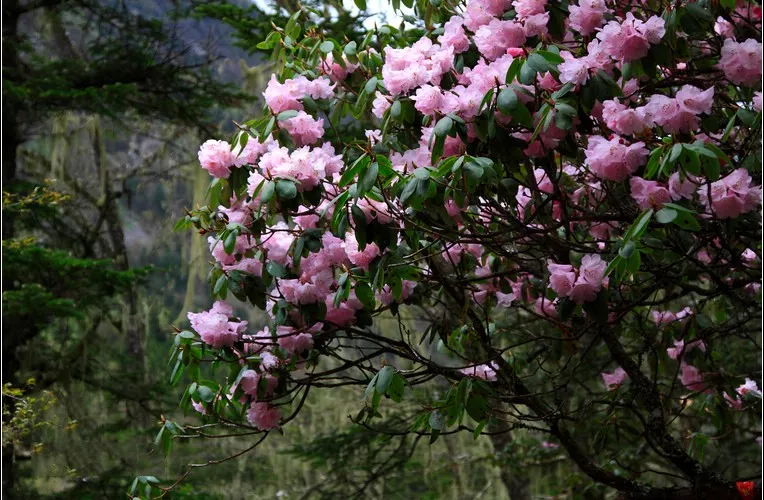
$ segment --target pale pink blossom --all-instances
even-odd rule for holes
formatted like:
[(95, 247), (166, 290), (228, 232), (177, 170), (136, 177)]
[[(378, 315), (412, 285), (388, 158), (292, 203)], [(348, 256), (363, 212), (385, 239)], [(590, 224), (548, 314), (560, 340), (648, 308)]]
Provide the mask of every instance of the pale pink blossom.
[(596, 175), (603, 179), (615, 181), (623, 181), (638, 168), (645, 163), (649, 152), (642, 141), (627, 146), (619, 136), (609, 140), (601, 136), (590, 136), (588, 146), (585, 152), (587, 164)]
[(189, 312), (187, 315), (192, 327), (200, 336), (203, 342), (215, 348), (229, 347), (241, 338), (242, 333), (246, 330), (247, 325), (247, 321), (230, 321), (233, 311), (232, 307), (224, 301), (216, 301), (211, 309), (208, 311), (197, 313)]
[(665, 22), (661, 17), (653, 16), (644, 22), (635, 18), (629, 11), (624, 21), (611, 21), (603, 27), (597, 36), (603, 46), (603, 50), (610, 54), (612, 58), (622, 62), (628, 62), (646, 57), (650, 45), (659, 43), (665, 33)]
[(497, 372), (499, 368), (495, 361), (488, 364), (481, 364), (461, 369), (458, 371), (467, 376), (482, 379), (488, 381), (497, 381)]
[(522, 25), (514, 21), (507, 21), (496, 19), (492, 19), (489, 23), (479, 28), (474, 35), (474, 41), (480, 53), (489, 60), (494, 60), (506, 53), (507, 48), (514, 47), (522, 47), (526, 38)]
[(762, 71), (762, 43), (752, 38), (740, 43), (728, 37), (724, 42), (721, 52), (721, 57), (717, 66), (724, 72), (726, 78), (732, 83), (747, 86), (753, 86), (761, 81)]
[(684, 340), (679, 340), (674, 341), (674, 347), (667, 348), (667, 353), (670, 358), (676, 360), (681, 356), (690, 352), (696, 348), (704, 352), (706, 351), (706, 347), (705, 343), (701, 340), (696, 340), (692, 342), (685, 344)]
[(253, 402), (249, 409), (247, 416), (249, 423), (256, 427), (262, 431), (267, 431), (278, 427), (281, 417), (281, 411), (279, 408), (271, 406), (267, 403), (259, 402)]
[(737, 388), (736, 391), (739, 395), (744, 397), (750, 393), (761, 397), (762, 393), (758, 388), (756, 381), (750, 379), (746, 377), (745, 383)]
[(702, 392), (706, 391), (706, 386), (703, 375), (696, 367), (682, 362), (680, 365), (680, 382), (687, 388), (696, 392)]
[(604, 19), (604, 15), (608, 10), (604, 0), (580, 0), (577, 5), (572, 3), (569, 7), (569, 26), (580, 33), (585, 36), (592, 34), (595, 30), (601, 26)]
[(651, 208), (659, 209), (665, 203), (670, 202), (672, 198), (668, 189), (656, 181), (646, 180), (635, 176), (630, 179), (631, 197), (636, 201), (639, 208), (643, 210)]
[(198, 153), (198, 159), (203, 169), (207, 170), (213, 177), (222, 178), (228, 178), (230, 174), (230, 168), (234, 166), (237, 160), (236, 155), (232, 152), (230, 144), (226, 141), (214, 140), (209, 140), (202, 144)]
[(602, 372), (601, 376), (607, 390), (610, 391), (618, 389), (623, 383), (628, 376), (624, 369), (622, 367), (618, 367), (612, 372)]
[(297, 115), (279, 123), (280, 126), (289, 133), (298, 146), (309, 144), (313, 144), (324, 135), (323, 119), (316, 120), (310, 115), (300, 110)]

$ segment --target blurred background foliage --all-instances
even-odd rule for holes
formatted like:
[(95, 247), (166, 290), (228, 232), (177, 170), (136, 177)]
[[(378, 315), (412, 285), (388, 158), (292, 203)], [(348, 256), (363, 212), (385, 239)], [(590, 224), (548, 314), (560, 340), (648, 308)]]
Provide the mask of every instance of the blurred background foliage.
[[(267, 12), (245, 0), (225, 1), (16, 0), (3, 2), (3, 490), (11, 498), (123, 498), (136, 473), (172, 479), (182, 473), (186, 464), (220, 460), (249, 446), (247, 439), (179, 440), (168, 458), (153, 443), (162, 418), (194, 422), (198, 415), (182, 416), (177, 409), (180, 395), (169, 388), (167, 358), (175, 327), (186, 326), (185, 313), (209, 307), (208, 254), (202, 237), (171, 231), (183, 211), (202, 201), (210, 177), (198, 167), (196, 152), (201, 141), (233, 133), (232, 120), (247, 120), (260, 111), (259, 98), (272, 69), (254, 46), (301, 5), (315, 8), (324, 30), (341, 37), (361, 28), (361, 19), (339, 1), (304, 3), (288, 0), (271, 3)], [(431, 447), (425, 439), (395, 435), (417, 413), (416, 401), (431, 401), (434, 394), (420, 394), (388, 415), (376, 434), (351, 421), (363, 404), (355, 389), (336, 388), (311, 393), (300, 419), (242, 458), (194, 470), (170, 498), (375, 498), (512, 499), (561, 497), (602, 498), (553, 446), (532, 433), (512, 433), (512, 439), (477, 439), (466, 433), (445, 436)], [(252, 308), (239, 311), (254, 327), (264, 322)]]

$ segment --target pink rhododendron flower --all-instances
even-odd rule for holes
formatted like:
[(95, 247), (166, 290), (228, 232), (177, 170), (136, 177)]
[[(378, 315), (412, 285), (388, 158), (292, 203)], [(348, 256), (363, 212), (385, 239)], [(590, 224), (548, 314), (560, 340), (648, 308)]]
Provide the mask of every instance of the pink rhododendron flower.
[(664, 204), (671, 201), (671, 195), (668, 189), (656, 181), (646, 180), (639, 177), (632, 177), (630, 180), (631, 196), (637, 203), (640, 209), (659, 208)]
[(639, 167), (644, 164), (649, 153), (643, 142), (638, 142), (628, 146), (624, 144), (622, 139), (618, 137), (608, 140), (601, 136), (590, 136), (588, 146), (585, 152), (587, 164), (598, 177), (608, 180), (617, 181), (623, 181)]
[(586, 36), (592, 34), (595, 30), (601, 26), (604, 19), (604, 15), (608, 10), (604, 0), (580, 0), (577, 5), (572, 3), (569, 7), (570, 14), (569, 19), (571, 28)]
[(296, 333), (292, 327), (284, 326), (278, 326), (278, 345), (291, 354), (303, 352), (310, 350), (313, 346), (313, 336), (309, 333)]
[(188, 312), (187, 317), (191, 323), (191, 327), (199, 334), (203, 342), (215, 348), (228, 347), (232, 346), (234, 342), (238, 341), (245, 330), (247, 326), (247, 321), (242, 321), (238, 322), (229, 320), (233, 313), (232, 307), (224, 301), (217, 301), (209, 311), (197, 313)]
[(668, 186), (671, 197), (674, 200), (678, 200), (682, 198), (691, 199), (697, 189), (697, 179), (690, 175), (689, 174), (683, 182), (679, 171), (677, 171), (670, 176)]
[(612, 58), (622, 62), (628, 62), (646, 57), (650, 44), (658, 44), (665, 34), (665, 22), (661, 17), (653, 16), (644, 22), (635, 18), (629, 11), (623, 22), (611, 21), (604, 26), (597, 36), (603, 46), (603, 50), (610, 54)]
[(402, 280), (401, 285), (401, 291), (400, 298), (396, 300), (392, 289), (389, 285), (385, 285), (381, 291), (376, 294), (376, 299), (385, 305), (389, 305), (395, 302), (402, 302), (411, 297), (417, 284), (415, 281), (407, 280)]
[(643, 132), (647, 127), (644, 114), (640, 109), (630, 108), (620, 103), (616, 98), (612, 100), (608, 100), (603, 103), (603, 108), (602, 115), (607, 127), (619, 134), (626, 135), (634, 135)]
[(377, 91), (374, 98), (372, 105), (372, 113), (377, 117), (381, 119), (386, 111), (389, 109), (392, 103), (388, 98), (378, 91)]
[(268, 396), (272, 394), (278, 384), (278, 378), (266, 373), (264, 374), (259, 373), (250, 369), (245, 371), (242, 375), (239, 383), (243, 391), (248, 395), (255, 399), (258, 397), (258, 392), (261, 379), (266, 381), (263, 387), (263, 395)]
[(622, 367), (618, 367), (612, 372), (602, 372), (601, 374), (602, 378), (607, 390), (610, 391), (618, 389), (623, 383), (628, 376), (624, 369)]
[(544, 13), (535, 14), (524, 18), (522, 23), (524, 31), (526, 37), (541, 36), (548, 33), (548, 26), (550, 15), (548, 11)]
[(543, 169), (537, 168), (534, 172), (535, 179), (539, 190), (545, 193), (552, 194), (554, 191), (554, 187), (551, 180)]
[(752, 179), (749, 173), (744, 169), (740, 168), (723, 178), (708, 185), (704, 184), (698, 188), (698, 193), (701, 203), (718, 218), (723, 219), (737, 217), (742, 214), (754, 210), (761, 202), (762, 195), (761, 186), (751, 186)]
[(598, 254), (584, 256), (577, 274), (574, 266), (557, 264), (548, 260), (548, 269), (550, 273), (549, 283), (551, 288), (561, 297), (569, 297), (578, 304), (594, 300), (604, 284), (604, 274), (607, 264)]
[(470, 43), (464, 30), (463, 23), (463, 19), (459, 16), (453, 16), (444, 25), (444, 33), (438, 38), (438, 42), (443, 46), (449, 46), (453, 48), (453, 51), (456, 55), (469, 49)]
[(346, 55), (342, 55), (343, 65), (334, 62), (333, 54), (331, 52), (326, 55), (320, 66), (321, 71), (336, 81), (341, 81), (346, 79), (348, 75), (352, 73), (357, 69), (358, 65), (349, 61)]
[(495, 361), (488, 364), (482, 364), (458, 370), (466, 376), (482, 379), (488, 381), (497, 381), (497, 372), (499, 368)]
[(348, 258), (353, 265), (368, 269), (369, 264), (377, 257), (381, 254), (379, 247), (374, 243), (367, 243), (367, 244), (363, 251), (359, 250), (359, 246), (354, 234), (350, 233), (346, 238), (345, 243), (345, 248)]
[(300, 110), (296, 116), (285, 120), (279, 124), (282, 127), (290, 134), (298, 146), (314, 143), (324, 135), (323, 119), (316, 120), (310, 115)]
[(433, 115), (438, 111), (441, 105), (442, 93), (441, 88), (430, 85), (424, 85), (418, 89), (415, 95), (411, 98), (415, 103), (415, 108), (423, 114), (426, 115)]
[(680, 355), (689, 353), (696, 348), (704, 352), (706, 351), (706, 344), (701, 340), (697, 340), (686, 344), (682, 339), (674, 341), (674, 347), (667, 348), (667, 353), (670, 358), (675, 360), (679, 358)]
[(726, 391), (723, 392), (723, 396), (729, 407), (739, 411), (743, 410), (743, 401), (737, 396), (733, 399)]
[(268, 403), (258, 402), (253, 402), (249, 409), (247, 415), (249, 423), (256, 427), (263, 432), (278, 427), (281, 417), (281, 411), (279, 408), (270, 406)]
[(726, 78), (732, 83), (747, 86), (753, 86), (761, 81), (762, 73), (762, 43), (754, 39), (748, 39), (741, 44), (730, 38), (726, 38), (721, 51), (721, 57), (718, 64), (719, 68), (724, 72)]
[(706, 385), (704, 381), (702, 373), (694, 366), (682, 362), (680, 365), (680, 382), (687, 388), (696, 392), (702, 392), (706, 391)]
[(560, 82), (565, 83), (572, 83), (578, 85), (584, 84), (589, 79), (589, 59), (585, 57), (581, 58), (576, 58), (571, 52), (565, 51), (561, 51), (560, 56), (564, 59), (563, 63), (559, 64), (558, 69), (560, 73), (559, 78)]
[(304, 90), (295, 80), (288, 80), (281, 84), (273, 73), (263, 94), (266, 103), (273, 113), (277, 114), (289, 110), (302, 110), (303, 107), (299, 99), (305, 96)]
[(714, 24), (714, 32), (721, 36), (725, 38), (730, 38), (734, 40), (734, 25), (722, 17), (718, 16)]
[(736, 391), (738, 394), (744, 397), (748, 394), (752, 393), (760, 397), (762, 394), (758, 387), (756, 382), (746, 377), (745, 383), (737, 388)]
[(433, 43), (427, 38), (422, 38), (412, 46), (396, 49), (389, 46), (385, 47), (385, 63), (382, 69), (383, 82), (386, 89), (393, 95), (405, 93), (427, 83), (438, 84), (442, 75), (451, 69), (453, 65), (454, 50), (453, 46), (441, 46)]
[(507, 48), (514, 47), (520, 47), (524, 44), (526, 37), (522, 25), (514, 21), (505, 21), (497, 19), (492, 19), (489, 23), (479, 28), (475, 33), (474, 40), (480, 53), (489, 60), (494, 60), (506, 53)]
[(197, 402), (192, 400), (191, 403), (194, 410), (203, 415), (207, 415), (207, 412), (203, 402)]
[(198, 153), (198, 158), (202, 168), (208, 171), (213, 177), (222, 178), (227, 178), (230, 174), (230, 168), (234, 166), (237, 160), (236, 156), (231, 150), (231, 146), (227, 141), (209, 140), (202, 144)]
[(552, 318), (557, 318), (557, 312), (555, 302), (542, 296), (537, 298), (534, 306), (534, 310), (536, 314), (547, 317)]

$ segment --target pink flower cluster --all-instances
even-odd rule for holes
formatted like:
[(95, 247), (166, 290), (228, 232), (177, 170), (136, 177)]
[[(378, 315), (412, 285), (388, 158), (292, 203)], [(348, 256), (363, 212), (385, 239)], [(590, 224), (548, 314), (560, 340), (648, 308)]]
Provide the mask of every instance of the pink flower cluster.
[(596, 175), (603, 179), (614, 181), (623, 181), (641, 166), (645, 164), (649, 152), (642, 141), (627, 146), (622, 138), (616, 136), (609, 140), (601, 136), (590, 136), (588, 146), (585, 152), (587, 164)]
[(300, 183), (298, 187), (300, 191), (310, 191), (324, 181), (338, 174), (343, 166), (342, 156), (335, 154), (335, 150), (330, 143), (326, 142), (319, 147), (312, 148), (305, 146), (295, 150), (291, 153), (284, 147), (275, 147), (263, 154), (258, 164), (259, 170), (251, 173), (248, 182), (250, 196), (265, 177), (269, 179), (280, 178), (296, 178)]
[(709, 212), (713, 213), (717, 218), (724, 219), (737, 217), (742, 214), (755, 210), (762, 203), (762, 193), (761, 186), (753, 186), (750, 174), (745, 169), (740, 168), (723, 178), (712, 183), (703, 185), (697, 190), (700, 200)]
[(236, 341), (240, 340), (242, 334), (246, 329), (247, 325), (247, 321), (231, 321), (230, 319), (233, 313), (232, 307), (224, 301), (217, 301), (209, 311), (194, 313), (189, 312), (187, 315), (192, 327), (200, 336), (203, 342), (215, 348), (228, 347), (232, 346)]
[(699, 126), (698, 115), (711, 113), (715, 88), (711, 87), (705, 90), (689, 85), (684, 85), (677, 93), (675, 99), (659, 93), (652, 95), (646, 105), (638, 108), (631, 108), (621, 103), (617, 100), (608, 100), (603, 103), (602, 116), (608, 128), (622, 135), (635, 135), (657, 125), (662, 127), (666, 132), (673, 133), (695, 131)]
[(612, 372), (602, 372), (601, 374), (602, 378), (607, 390), (610, 391), (617, 389), (620, 387), (628, 376), (624, 369), (622, 367), (618, 367)]
[(597, 35), (601, 43), (603, 51), (610, 54), (612, 58), (622, 62), (628, 62), (640, 59), (646, 56), (650, 45), (659, 44), (665, 33), (665, 22), (661, 17), (653, 16), (644, 21), (635, 18), (632, 13), (628, 12), (624, 21), (611, 21), (605, 25)]
[(301, 101), (304, 97), (309, 96), (314, 99), (328, 99), (334, 95), (334, 85), (327, 78), (318, 78), (312, 81), (303, 76), (299, 75), (282, 83), (277, 80), (275, 75), (271, 75), (271, 78), (263, 94), (266, 103), (273, 113), (276, 114), (289, 110), (294, 110), (299, 111), (304, 109)]
[(718, 64), (719, 68), (724, 72), (726, 78), (732, 83), (752, 87), (761, 82), (762, 74), (762, 42), (759, 42), (754, 39), (749, 39), (741, 43), (736, 42), (733, 38), (726, 38), (721, 51), (721, 57)]
[(280, 122), (279, 125), (287, 131), (298, 146), (314, 144), (324, 135), (323, 119), (316, 120), (310, 115), (303, 111), (299, 111), (298, 115)]
[(488, 381), (497, 381), (497, 372), (499, 368), (495, 361), (487, 364), (480, 364), (461, 369), (458, 371), (467, 376), (482, 379)]
[(383, 82), (386, 89), (393, 95), (404, 93), (427, 83), (439, 84), (442, 76), (452, 68), (454, 56), (454, 46), (442, 46), (438, 44), (434, 44), (427, 38), (422, 38), (412, 46), (399, 49), (385, 47), (385, 63), (382, 69)]
[(607, 264), (597, 253), (583, 256), (580, 268), (576, 270), (572, 265), (557, 264), (550, 260), (547, 265), (550, 273), (549, 282), (551, 288), (556, 292), (559, 297), (568, 297), (578, 304), (593, 301), (606, 282), (604, 275)]
[(571, 4), (569, 8), (570, 15), (569, 18), (569, 26), (584, 36), (592, 34), (598, 28), (602, 25), (605, 13), (609, 11), (604, 0), (581, 0), (576, 4)]

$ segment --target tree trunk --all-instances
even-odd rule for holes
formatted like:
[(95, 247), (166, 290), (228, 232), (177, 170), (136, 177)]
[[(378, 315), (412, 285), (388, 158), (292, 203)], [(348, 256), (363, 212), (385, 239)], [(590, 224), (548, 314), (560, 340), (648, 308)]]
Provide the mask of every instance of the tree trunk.
[[(21, 141), (17, 114), (18, 104), (4, 93), (2, 107), (2, 183), (4, 191), (10, 191), (16, 176), (17, 147)], [(18, 2), (13, 0), (3, 2), (2, 48), (3, 78), (12, 79), (19, 64), (18, 55), (18, 16), (17, 12)], [(2, 360), (2, 384), (12, 382), (17, 368), (15, 335), (10, 335), (14, 328), (3, 319), (4, 330)], [(10, 444), (2, 448), (2, 495), (11, 498), (14, 484), (14, 446)], [(2, 215), (2, 240), (8, 240), (14, 236), (13, 217), (4, 209)], [(3, 398), (3, 406), (9, 413), (2, 416), (5, 424), (12, 419), (15, 412), (15, 403), (9, 398)], [(10, 289), (14, 285), (4, 277), (2, 284), (3, 291)]]
[[(502, 481), (506, 488), (508, 495), (511, 500), (531, 500), (529, 479), (520, 468), (513, 468), (503, 464), (500, 468), (500, 476)], [(506, 448), (512, 441), (512, 435), (503, 422), (488, 425), (488, 429), (491, 433), (490, 437), (494, 450), (495, 454), (501, 456)], [(506, 431), (499, 434), (492, 434), (500, 431)]]

